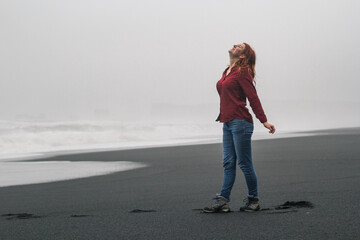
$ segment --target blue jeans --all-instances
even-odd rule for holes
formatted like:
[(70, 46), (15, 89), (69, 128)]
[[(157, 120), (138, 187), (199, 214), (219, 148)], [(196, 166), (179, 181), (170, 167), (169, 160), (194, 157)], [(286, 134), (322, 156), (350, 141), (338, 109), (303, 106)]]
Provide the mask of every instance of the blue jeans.
[(244, 174), (248, 190), (248, 197), (258, 197), (257, 186), (257, 177), (253, 165), (252, 160), (251, 139), (253, 132), (254, 127), (253, 124), (243, 119), (237, 118), (223, 124), (223, 160), (224, 174), (221, 195), (222, 196), (229, 200), (230, 194), (235, 180), (236, 174), (236, 161), (238, 161), (238, 164)]

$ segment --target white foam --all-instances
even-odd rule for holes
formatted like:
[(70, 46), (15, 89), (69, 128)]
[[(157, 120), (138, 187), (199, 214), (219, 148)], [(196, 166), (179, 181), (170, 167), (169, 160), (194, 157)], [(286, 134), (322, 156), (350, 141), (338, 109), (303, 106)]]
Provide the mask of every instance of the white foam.
[[(85, 152), (102, 151), (168, 146), (189, 145), (211, 143), (220, 143), (222, 139), (222, 127), (219, 123), (205, 124), (176, 124), (140, 123), (98, 122), (14, 122), (0, 121), (0, 187), (18, 185), (40, 183), (87, 177), (101, 175), (143, 167), (143, 164), (128, 162), (78, 162), (62, 161), (56, 162), (52, 161), (26, 162), (14, 162), (20, 159), (36, 159), (59, 155)], [(287, 132), (272, 134), (255, 132), (252, 140), (303, 136), (312, 134), (303, 134)]]
[(172, 144), (189, 142), (193, 142), (198, 140), (218, 138), (221, 132), (219, 125), (213, 124), (171, 124), (137, 123), (101, 122), (10, 122), (0, 121), (0, 159), (4, 159), (9, 160), (14, 157), (54, 152), (74, 150), (106, 149), (117, 148), (130, 148), (138, 146), (158, 146), (164, 144)]
[(50, 182), (89, 177), (108, 174), (121, 171), (125, 171), (145, 167), (146, 165), (142, 163), (124, 161), (110, 162), (103, 162), (83, 161), (79, 162), (67, 161), (41, 161), (37, 162), (0, 162), (0, 187), (32, 184)]
[[(99, 122), (16, 122), (0, 121), (0, 161), (7, 161), (20, 159), (37, 158), (47, 156), (51, 153), (78, 152), (101, 150), (128, 149), (148, 147), (181, 145), (211, 143), (221, 142), (222, 138), (222, 128), (221, 124), (217, 123), (198, 124), (194, 123), (190, 124), (186, 123), (182, 124), (138, 123)], [(275, 138), (303, 136), (304, 134), (285, 132), (278, 132), (275, 134), (270, 134), (266, 132), (258, 132), (254, 131), (253, 140), (262, 139), (271, 139)]]

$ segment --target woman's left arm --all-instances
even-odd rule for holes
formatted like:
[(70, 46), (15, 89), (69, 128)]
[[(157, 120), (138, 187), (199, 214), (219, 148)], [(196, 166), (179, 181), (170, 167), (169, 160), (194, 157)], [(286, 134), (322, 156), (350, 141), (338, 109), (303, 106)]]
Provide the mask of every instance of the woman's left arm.
[(267, 122), (267, 118), (264, 112), (259, 98), (257, 94), (257, 92), (252, 82), (252, 80), (251, 75), (247, 72), (249, 71), (245, 71), (237, 74), (236, 78), (237, 80), (244, 92), (249, 101), (251, 107), (256, 116), (260, 121), (262, 123), (263, 123)]
[(259, 119), (261, 123), (263, 123), (264, 127), (270, 130), (269, 133), (274, 133), (275, 131), (275, 126), (267, 122), (267, 118), (263, 110), (261, 103), (254, 85), (253, 86), (251, 75), (250, 75), (247, 70), (245, 73), (239, 73), (237, 77), (238, 82), (243, 90), (250, 103), (250, 105), (257, 118)]

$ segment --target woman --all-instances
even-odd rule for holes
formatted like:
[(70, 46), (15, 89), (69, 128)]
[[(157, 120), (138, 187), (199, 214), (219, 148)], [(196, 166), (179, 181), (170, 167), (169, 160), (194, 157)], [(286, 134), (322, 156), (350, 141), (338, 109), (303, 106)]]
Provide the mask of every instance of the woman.
[(241, 207), (239, 211), (247, 211), (251, 212), (260, 210), (257, 188), (257, 177), (252, 163), (251, 140), (253, 129), (253, 120), (246, 105), (246, 98), (247, 98), (253, 111), (256, 116), (265, 127), (270, 130), (269, 133), (275, 133), (275, 126), (267, 122), (266, 116), (263, 110), (254, 85), (256, 55), (253, 49), (246, 43), (235, 45), (229, 51), (230, 61), (230, 65), (223, 73), (222, 78), (218, 81), (216, 86), (220, 97), (220, 113), (216, 121), (223, 123), (223, 160), (224, 174), (222, 187), (220, 195), (216, 193), (215, 202), (212, 206), (203, 208), (203, 212), (229, 212), (230, 193), (234, 183), (236, 174), (236, 160), (245, 177), (248, 190), (248, 194), (245, 206)]

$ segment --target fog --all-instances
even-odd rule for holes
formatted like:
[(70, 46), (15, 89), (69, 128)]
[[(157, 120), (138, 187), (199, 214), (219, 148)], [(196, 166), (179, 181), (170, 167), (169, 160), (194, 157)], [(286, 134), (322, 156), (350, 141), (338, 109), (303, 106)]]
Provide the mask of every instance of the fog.
[[(228, 50), (235, 44), (248, 42), (257, 52), (257, 91), (269, 121), (279, 129), (308, 129), (359, 126), (360, 121), (359, 98), (360, 52), (359, 12), (360, 5), (359, 1), (322, 1), (318, 0), (304, 1), (240, 1), (212, 0), (154, 1), (66, 0), (52, 1), (0, 0), (0, 7), (0, 120), (70, 121), (87, 120), (112, 120), (122, 122), (203, 122), (214, 123), (219, 111), (219, 99), (215, 86), (229, 62)], [(261, 125), (254, 115), (255, 124)]]

